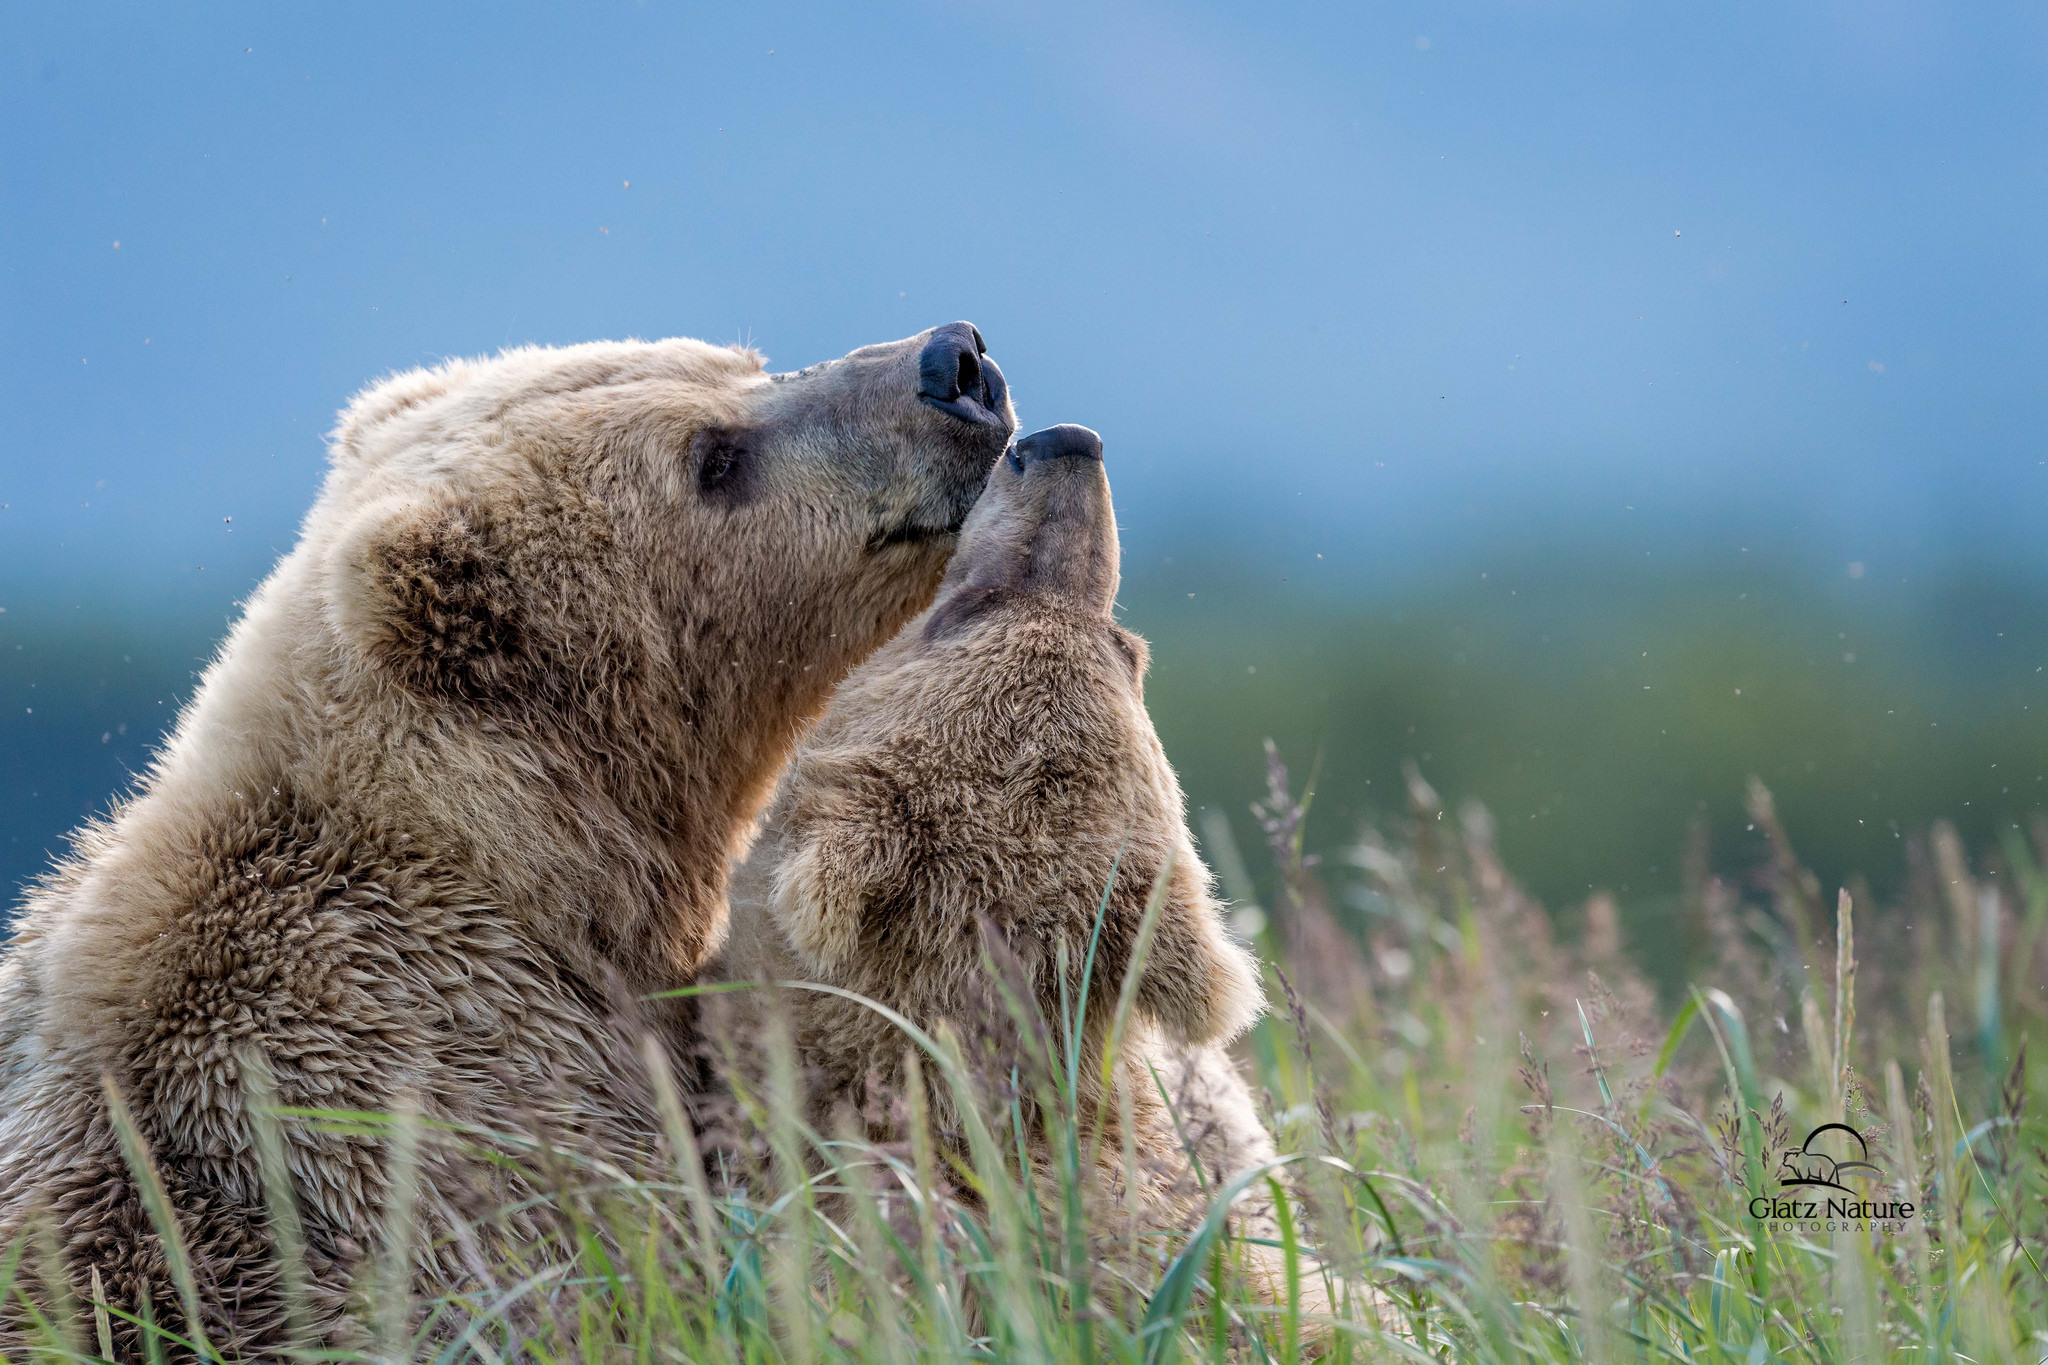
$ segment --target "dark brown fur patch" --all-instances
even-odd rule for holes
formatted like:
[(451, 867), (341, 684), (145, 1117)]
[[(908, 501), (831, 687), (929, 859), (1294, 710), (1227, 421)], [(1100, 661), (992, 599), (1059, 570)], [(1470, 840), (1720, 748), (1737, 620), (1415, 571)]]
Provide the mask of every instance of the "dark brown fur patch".
[(412, 689), (424, 695), (475, 701), (500, 689), (508, 680), (521, 636), (518, 586), (489, 541), (490, 517), (480, 509), (434, 505), (403, 518), (372, 545), (365, 568), (366, 588), (373, 596), (378, 636), (372, 645), (387, 667)]
[(708, 501), (727, 506), (737, 506), (752, 500), (758, 491), (760, 479), (758, 444), (760, 438), (754, 433), (737, 429), (714, 427), (700, 432), (692, 442), (695, 480), (700, 494)]
[(929, 614), (923, 627), (922, 636), (926, 641), (935, 642), (957, 636), (983, 617), (998, 610), (1017, 595), (1007, 586), (976, 586), (953, 592)]

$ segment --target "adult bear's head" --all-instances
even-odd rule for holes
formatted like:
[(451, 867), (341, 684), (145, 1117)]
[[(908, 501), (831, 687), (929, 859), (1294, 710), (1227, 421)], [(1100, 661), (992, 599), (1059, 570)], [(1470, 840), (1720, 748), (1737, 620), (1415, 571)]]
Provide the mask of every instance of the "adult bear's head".
[[(955, 323), (786, 374), (767, 374), (755, 352), (685, 340), (523, 349), (394, 377), (357, 398), (333, 437), (333, 471), (306, 528), (306, 548), (320, 567), (324, 616), (336, 643), (324, 676), (350, 707), (375, 702), (379, 725), (438, 750), (431, 761), (406, 752), (408, 781), (498, 783), (522, 771), (520, 799), (564, 802), (554, 824), (648, 834), (644, 879), (662, 900), (715, 901), (730, 857), (797, 732), (843, 675), (932, 599), (965, 519), (1016, 426), (1006, 384), (973, 325)], [(481, 796), (456, 800), (461, 834), (492, 860), (518, 859), (513, 829), (472, 828)], [(690, 966), (709, 938), (665, 953), (667, 967)], [(592, 834), (591, 855), (629, 858)], [(422, 770), (422, 762), (454, 763), (451, 779)]]

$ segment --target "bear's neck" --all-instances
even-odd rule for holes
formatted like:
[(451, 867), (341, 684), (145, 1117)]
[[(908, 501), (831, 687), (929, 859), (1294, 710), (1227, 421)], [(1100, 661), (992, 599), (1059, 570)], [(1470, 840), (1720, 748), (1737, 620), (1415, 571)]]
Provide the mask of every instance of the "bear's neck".
[[(813, 656), (811, 667), (781, 665), (679, 674), (671, 687), (620, 687), (601, 705), (549, 709), (524, 716), (517, 744), (474, 736), (468, 726), (447, 742), (433, 724), (417, 726), (414, 740), (440, 752), (386, 765), (420, 788), (410, 798), (429, 814), (441, 845), (552, 952), (587, 974), (618, 977), (641, 993), (684, 984), (722, 943), (727, 917), (727, 884), (797, 737), (821, 709), (847, 664)], [(801, 658), (799, 646), (785, 641), (767, 659)]]
[(150, 779), (88, 855), (118, 898), (154, 900), (176, 892), (152, 877), (128, 874), (209, 848), (224, 820), (263, 819), (266, 801), (290, 812), (290, 825), (356, 850), (335, 876), (359, 877), (378, 864), (420, 865), (484, 912), (514, 920), (535, 948), (603, 988), (615, 979), (641, 994), (683, 984), (717, 948), (726, 926), (726, 881), (796, 737), (855, 658), (840, 640), (793, 638), (763, 640), (744, 657), (703, 658), (697, 666), (644, 656), (563, 660), (524, 697), (469, 701), (424, 697), (350, 666), (344, 649), (306, 647), (327, 628), (294, 575), (305, 570), (295, 555), (252, 601), (155, 762)]

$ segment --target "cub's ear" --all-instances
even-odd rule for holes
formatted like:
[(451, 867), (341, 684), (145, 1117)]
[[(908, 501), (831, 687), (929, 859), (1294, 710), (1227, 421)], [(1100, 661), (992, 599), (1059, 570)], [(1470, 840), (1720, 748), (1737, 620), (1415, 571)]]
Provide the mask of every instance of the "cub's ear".
[(1257, 970), (1249, 951), (1229, 938), (1223, 929), (1221, 907), (1210, 893), (1208, 872), (1185, 839), (1177, 850), (1167, 880), (1160, 921), (1138, 987), (1137, 1004), (1173, 1036), (1188, 1043), (1224, 1043), (1234, 1038), (1255, 1022), (1266, 1006)]
[(1144, 639), (1120, 625), (1112, 623), (1109, 636), (1115, 654), (1128, 670), (1134, 683), (1141, 688), (1150, 663), (1149, 648)]
[(498, 546), (491, 514), (478, 502), (432, 494), (372, 506), (346, 533), (330, 557), (330, 608), (342, 629), (372, 663), (416, 693), (477, 701), (502, 691), (509, 684), (522, 636), (519, 585)]
[(854, 956), (868, 904), (901, 889), (905, 882), (903, 842), (888, 815), (895, 805), (886, 789), (888, 778), (850, 756), (813, 753), (799, 758), (786, 780), (787, 790), (796, 794), (782, 829), (769, 900), (770, 914), (806, 968), (823, 979), (834, 975)]

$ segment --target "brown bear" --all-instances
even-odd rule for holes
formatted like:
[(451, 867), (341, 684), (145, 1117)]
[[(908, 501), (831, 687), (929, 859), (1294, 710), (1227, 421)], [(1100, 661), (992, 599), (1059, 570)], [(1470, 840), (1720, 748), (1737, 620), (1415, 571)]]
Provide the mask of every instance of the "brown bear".
[[(779, 981), (823, 983), (889, 1007), (926, 1031), (947, 1020), (964, 1040), (1013, 1037), (1016, 1010), (1002, 995), (1025, 996), (1053, 1042), (1084, 994), (1075, 1112), (1108, 1126), (1093, 1184), (1106, 1244), (1117, 1240), (1114, 1212), (1127, 1199), (1124, 1136), (1135, 1150), (1138, 1220), (1144, 1228), (1192, 1228), (1219, 1180), (1275, 1159), (1247, 1085), (1223, 1050), (1264, 1008), (1259, 976), (1249, 952), (1230, 938), (1186, 825), (1183, 798), (1143, 703), (1147, 647), (1113, 618), (1119, 550), (1100, 441), (1084, 427), (1056, 427), (1018, 442), (991, 476), (933, 606), (847, 677), (791, 761), (733, 891), (733, 929), (715, 973), (762, 989), (719, 997), (706, 1011), (714, 1030), (731, 1030), (742, 1073), (766, 1060), (745, 1051), (782, 1026), (807, 1079), (814, 1127), (827, 1133), (861, 1113), (871, 1139), (901, 1138), (875, 1096), (903, 1083), (907, 1036), (882, 1013), (844, 996), (768, 986)], [(1116, 1064), (1118, 1097), (1100, 1084), (1116, 1006), (1156, 884), (1164, 900), (1133, 996), (1137, 1025)], [(932, 1107), (943, 1136), (961, 1140), (960, 1114), (935, 1084)], [(1241, 1211), (1263, 1237), (1274, 1235), (1261, 1185)], [(1280, 1293), (1272, 1256), (1253, 1251), (1260, 1291)], [(1031, 1159), (1042, 1174), (1055, 1156), (1040, 1149)]]
[[(254, 595), (137, 791), (76, 837), (71, 857), (31, 891), (0, 964), (0, 1247), (37, 1219), (52, 1232), (80, 1296), (96, 1270), (113, 1305), (256, 1356), (277, 1342), (284, 1308), (252, 1143), (243, 1059), (258, 1053), (284, 1106), (385, 1112), (410, 1100), (427, 1120), (571, 1137), (603, 1150), (637, 1150), (657, 1123), (618, 1005), (695, 973), (721, 941), (727, 873), (796, 736), (843, 674), (931, 599), (965, 517), (1015, 428), (1004, 380), (970, 324), (957, 323), (789, 374), (768, 374), (756, 353), (683, 339), (526, 349), (397, 376), (357, 397), (331, 438), (332, 467), (297, 544)], [(384, 1140), (294, 1123), (286, 1131), (320, 1334), (339, 1339), (352, 1278), (376, 1243), (389, 1180)], [(125, 1099), (178, 1216), (198, 1277), (203, 1323), (185, 1323), (159, 1241), (117, 1141), (102, 1078)], [(453, 1179), (430, 1167), (419, 1207), (429, 1231), (455, 1219)], [(430, 1284), (460, 1273), (427, 1257)]]

